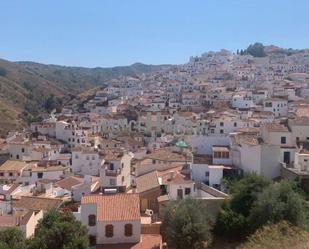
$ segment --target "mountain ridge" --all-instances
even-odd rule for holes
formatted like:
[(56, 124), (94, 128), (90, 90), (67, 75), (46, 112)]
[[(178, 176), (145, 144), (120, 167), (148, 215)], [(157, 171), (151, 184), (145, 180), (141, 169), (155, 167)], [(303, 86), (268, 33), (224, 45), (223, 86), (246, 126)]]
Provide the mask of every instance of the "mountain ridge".
[(34, 121), (39, 114), (47, 111), (54, 106), (60, 105), (70, 100), (79, 94), (90, 89), (97, 87), (114, 78), (122, 76), (133, 76), (138, 74), (155, 72), (168, 67), (170, 65), (149, 65), (141, 63), (135, 63), (129, 66), (122, 66), (107, 68), (98, 67), (94, 68), (76, 67), (64, 66), (49, 64), (44, 64), (27, 61), (12, 62), (4, 59), (0, 59), (0, 135), (4, 135), (7, 131), (19, 128), (32, 121)]

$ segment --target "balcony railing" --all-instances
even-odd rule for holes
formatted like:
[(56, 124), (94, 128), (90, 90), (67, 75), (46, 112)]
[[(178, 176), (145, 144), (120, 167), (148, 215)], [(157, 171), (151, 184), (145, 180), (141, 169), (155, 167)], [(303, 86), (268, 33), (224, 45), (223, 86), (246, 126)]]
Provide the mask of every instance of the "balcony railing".
[(120, 169), (112, 170), (106, 169), (105, 171), (105, 175), (108, 176), (114, 176), (114, 177), (119, 175), (121, 172), (121, 170)]

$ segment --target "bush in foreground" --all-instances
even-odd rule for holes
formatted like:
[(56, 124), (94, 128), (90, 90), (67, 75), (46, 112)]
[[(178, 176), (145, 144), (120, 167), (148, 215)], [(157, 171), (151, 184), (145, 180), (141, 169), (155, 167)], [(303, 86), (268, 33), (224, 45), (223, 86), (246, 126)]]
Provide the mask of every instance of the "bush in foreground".
[(171, 203), (166, 209), (164, 214), (164, 218), (162, 226), (162, 232), (165, 240), (168, 244), (170, 249), (185, 249), (189, 248), (196, 249), (200, 249), (205, 248), (206, 243), (210, 241), (211, 235), (212, 222), (210, 217), (208, 215), (205, 206), (203, 202), (199, 200), (189, 199), (185, 199), (175, 202)]

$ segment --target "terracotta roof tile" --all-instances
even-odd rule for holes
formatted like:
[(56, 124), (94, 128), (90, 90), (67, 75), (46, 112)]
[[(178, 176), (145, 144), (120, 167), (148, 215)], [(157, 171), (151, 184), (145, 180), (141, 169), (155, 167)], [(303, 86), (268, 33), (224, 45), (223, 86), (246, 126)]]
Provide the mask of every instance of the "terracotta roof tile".
[(142, 175), (136, 178), (137, 190), (138, 193), (141, 193), (155, 188), (160, 186), (159, 180), (158, 179), (158, 175), (156, 171), (152, 171), (152, 172)]
[(155, 234), (143, 234), (142, 233), (140, 242), (136, 243), (126, 243), (112, 244), (98, 245), (97, 244), (96, 249), (158, 249), (162, 248), (162, 239), (161, 235)]
[(22, 196), (20, 200), (16, 201), (13, 202), (13, 208), (19, 208), (29, 210), (47, 210), (51, 208), (57, 208), (62, 204), (63, 200), (55, 198), (48, 198), (29, 196)]
[(139, 204), (140, 202), (138, 194), (116, 194), (114, 195), (91, 195), (83, 196), (81, 200), (81, 204), (90, 204), (92, 203), (97, 205), (97, 221), (109, 221), (136, 220), (140, 220), (140, 208)]

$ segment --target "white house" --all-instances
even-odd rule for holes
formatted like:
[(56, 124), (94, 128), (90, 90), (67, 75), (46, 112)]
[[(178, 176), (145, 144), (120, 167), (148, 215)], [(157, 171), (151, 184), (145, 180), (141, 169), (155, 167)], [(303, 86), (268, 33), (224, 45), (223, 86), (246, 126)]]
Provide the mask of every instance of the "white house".
[(81, 200), (81, 205), (78, 212), (74, 213), (77, 219), (78, 219), (87, 227), (91, 245), (127, 243), (139, 243), (141, 236), (141, 226), (140, 203), (138, 194), (118, 194), (114, 195), (84, 195)]
[(102, 188), (118, 188), (127, 189), (131, 184), (131, 161), (133, 157), (133, 153), (128, 153), (124, 151), (108, 150), (103, 157), (105, 162), (100, 171), (100, 175), (102, 186)]
[(275, 114), (275, 117), (284, 117), (287, 115), (288, 111), (288, 101), (285, 99), (275, 98), (271, 98), (269, 99), (265, 99), (263, 103), (263, 110), (265, 111), (269, 111)]
[(72, 163), (71, 168), (73, 173), (79, 174), (88, 175), (98, 176), (102, 165), (103, 165), (104, 161), (104, 160), (100, 154), (99, 151), (89, 147), (83, 147), (79, 146), (72, 149)]

